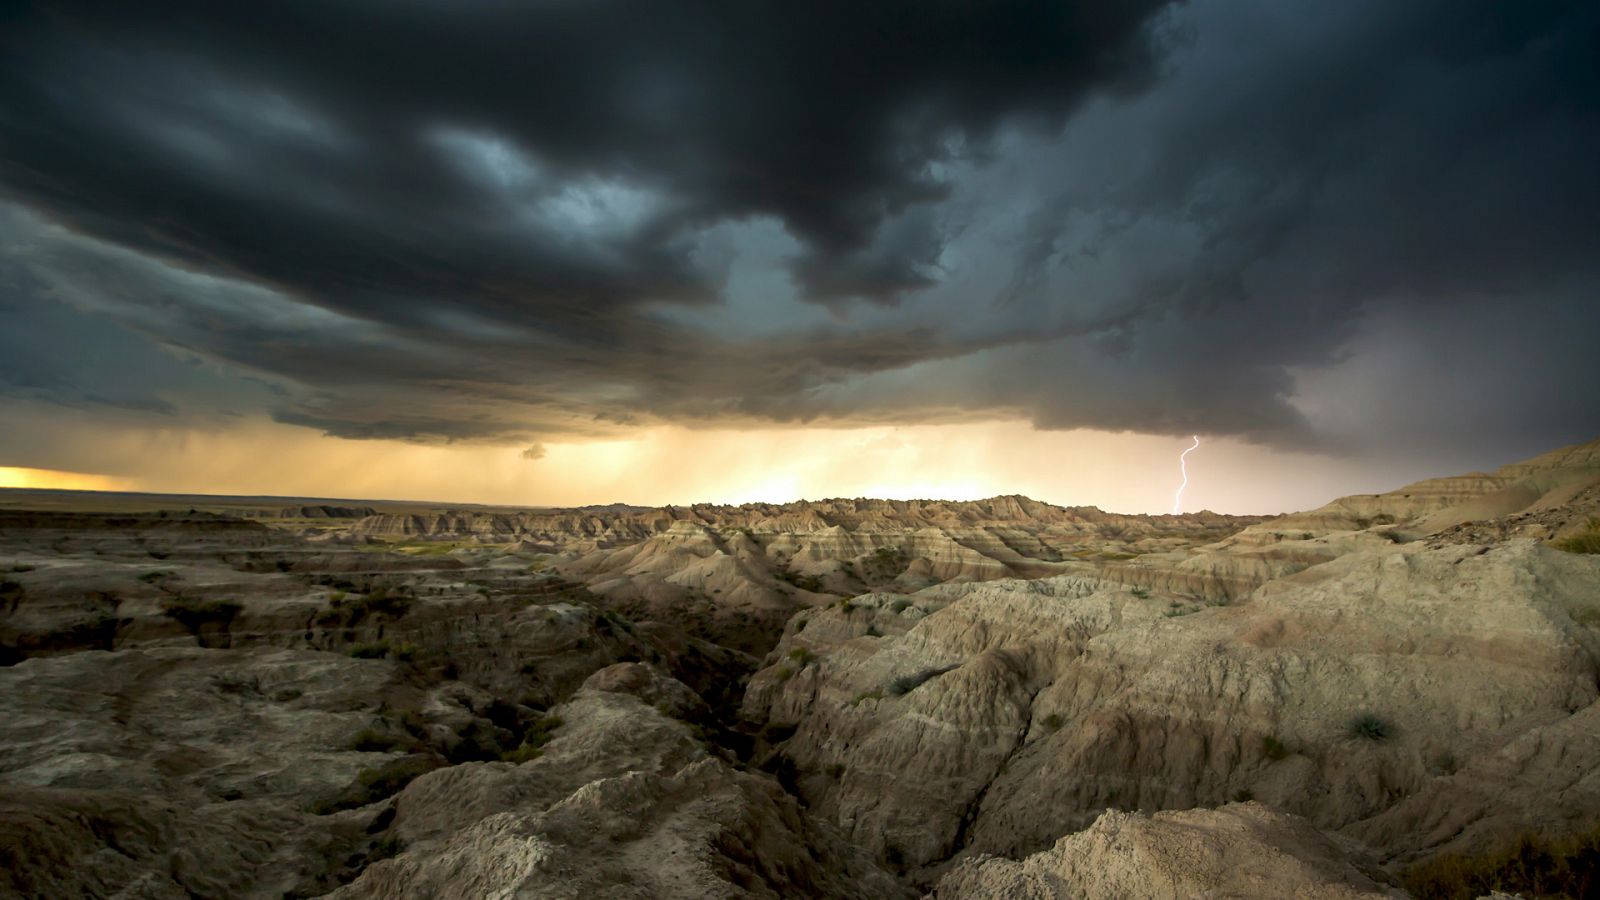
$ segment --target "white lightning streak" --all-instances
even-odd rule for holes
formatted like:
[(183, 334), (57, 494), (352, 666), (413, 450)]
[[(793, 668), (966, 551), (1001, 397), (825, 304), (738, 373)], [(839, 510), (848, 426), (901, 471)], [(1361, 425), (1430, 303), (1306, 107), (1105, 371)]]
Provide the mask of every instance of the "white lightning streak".
[(1196, 435), (1191, 437), (1195, 443), (1180, 454), (1180, 466), (1183, 476), (1183, 480), (1176, 492), (1172, 510), (1172, 514), (1176, 515), (1180, 513), (1181, 505), (1181, 498), (1184, 490), (1187, 486), (1188, 480), (1186, 466), (1186, 456), (1200, 445), (1199, 437)]

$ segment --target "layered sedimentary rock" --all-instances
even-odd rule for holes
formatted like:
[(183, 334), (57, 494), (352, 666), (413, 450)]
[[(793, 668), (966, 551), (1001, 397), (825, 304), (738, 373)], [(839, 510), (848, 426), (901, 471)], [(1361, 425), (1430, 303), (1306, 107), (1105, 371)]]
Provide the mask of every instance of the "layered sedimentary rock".
[[(1267, 584), (1236, 605), (1220, 607), (1077, 577), (942, 587), (896, 600), (880, 594), (814, 612), (789, 632), (745, 693), (745, 715), (786, 736), (780, 751), (802, 797), (858, 839), (913, 868), (936, 865), (958, 851), (1024, 855), (1090, 823), (1105, 807), (1160, 809), (1210, 805), (1248, 794), (1325, 827), (1373, 837), (1392, 855), (1414, 854), (1462, 832), (1379, 826), (1386, 813), (1414, 825), (1418, 813), (1398, 813), (1402, 799), (1437, 791), (1463, 767), (1484, 766), (1536, 732), (1563, 723), (1576, 735), (1595, 704), (1600, 643), (1600, 569), (1595, 560), (1522, 541), (1492, 548), (1397, 546), (1354, 553)], [(1561, 758), (1580, 762), (1581, 779), (1560, 775), (1530, 789), (1553, 817), (1600, 809), (1600, 778), (1587, 749), (1574, 744)], [(1508, 807), (1500, 830), (1538, 822)]]

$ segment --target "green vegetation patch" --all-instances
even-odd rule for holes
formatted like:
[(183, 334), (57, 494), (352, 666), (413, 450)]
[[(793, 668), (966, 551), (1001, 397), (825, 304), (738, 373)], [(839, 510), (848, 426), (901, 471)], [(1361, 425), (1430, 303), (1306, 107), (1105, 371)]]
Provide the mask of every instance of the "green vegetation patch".
[(1347, 722), (1345, 732), (1347, 737), (1375, 742), (1385, 742), (1397, 736), (1398, 730), (1392, 723), (1375, 714), (1363, 713), (1355, 716)]
[(1600, 554), (1600, 518), (1590, 518), (1584, 530), (1554, 542), (1552, 546), (1560, 550), (1572, 553), (1589, 554)]
[(1492, 852), (1443, 855), (1411, 867), (1403, 876), (1403, 887), (1420, 900), (1449, 900), (1484, 896), (1497, 892), (1528, 898), (1586, 898), (1600, 896), (1600, 828), (1562, 840), (1550, 840), (1533, 833), (1526, 833), (1510, 844)]
[(559, 716), (547, 715), (538, 720), (528, 729), (520, 746), (502, 754), (501, 760), (519, 764), (536, 759), (542, 755), (542, 748), (553, 738), (555, 730), (565, 723)]

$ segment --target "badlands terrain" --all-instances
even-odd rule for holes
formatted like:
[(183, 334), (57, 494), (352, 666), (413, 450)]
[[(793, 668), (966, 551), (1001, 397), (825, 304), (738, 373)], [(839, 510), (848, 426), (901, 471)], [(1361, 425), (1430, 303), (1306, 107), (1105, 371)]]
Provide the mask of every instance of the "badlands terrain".
[(5, 491), (0, 505), (0, 895), (30, 897), (1068, 898), (1596, 896), (1600, 858), (1600, 445), (1599, 440), (1484, 473), (1439, 478), (1278, 518), (1120, 515), (1005, 496), (977, 502), (837, 500), (779, 505), (518, 509), (362, 501)]

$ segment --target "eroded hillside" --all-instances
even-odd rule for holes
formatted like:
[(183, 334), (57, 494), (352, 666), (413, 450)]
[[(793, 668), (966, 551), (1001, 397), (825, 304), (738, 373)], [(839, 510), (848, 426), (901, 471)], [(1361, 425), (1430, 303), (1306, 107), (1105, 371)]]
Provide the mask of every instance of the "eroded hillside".
[(1600, 487), (1600, 441), (1480, 475), (1440, 479), (1275, 520), (1122, 516), (1007, 497), (973, 503), (838, 501), (778, 506), (427, 511), (356, 502), (192, 503), (162, 511), (131, 501), (98, 509), (0, 507), (0, 855), (8, 862), (0, 891), (26, 896), (654, 897), (1307, 896), (1475, 896), (1469, 876), (1525, 837), (1551, 848), (1600, 826), (1600, 556), (1584, 554)]

